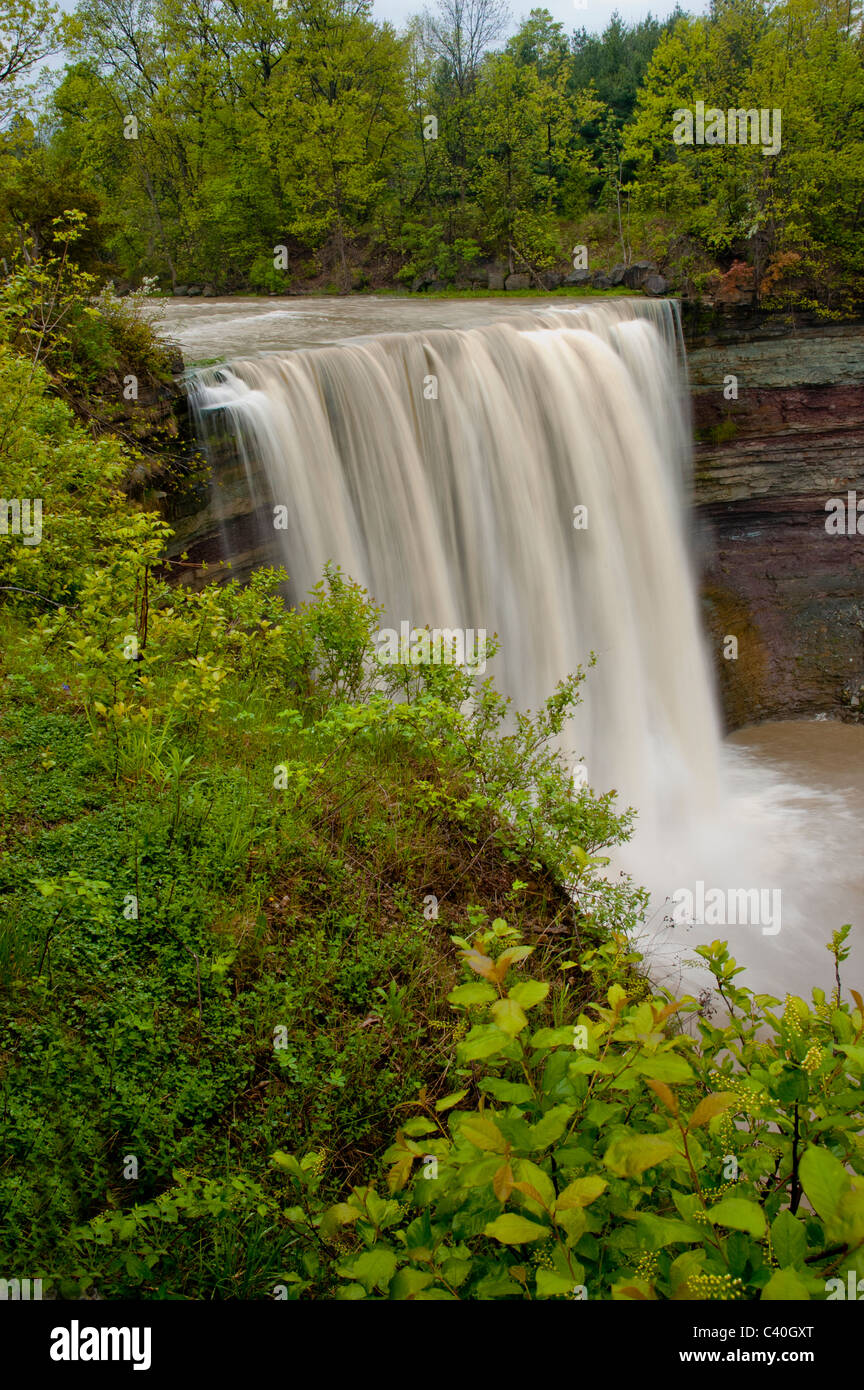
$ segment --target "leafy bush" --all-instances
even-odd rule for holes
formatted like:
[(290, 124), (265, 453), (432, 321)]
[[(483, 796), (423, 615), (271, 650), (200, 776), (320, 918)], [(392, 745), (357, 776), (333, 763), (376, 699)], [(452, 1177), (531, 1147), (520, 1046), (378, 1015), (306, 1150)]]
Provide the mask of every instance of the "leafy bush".
[(86, 229), (84, 215), (72, 210), (53, 220), (51, 241), (40, 256), (20, 254), (0, 292), (0, 338), (34, 367), (44, 366), (54, 386), (71, 393), (89, 394), (111, 372), (122, 367), (164, 382), (171, 378), (169, 351), (155, 333), (151, 320), (142, 310), (153, 289), (153, 282), (146, 279), (140, 289), (124, 299), (117, 298), (110, 284), (97, 293), (97, 277), (80, 269), (71, 258)]
[[(564, 684), (535, 721), (523, 717), (502, 737), (506, 701), (465, 667), (382, 670), (372, 655), (380, 613), (362, 590), (332, 569), (307, 604), (288, 612), (279, 594), (282, 574), (261, 570), (245, 589), (232, 582), (195, 591), (172, 585), (163, 570), (165, 526), (152, 514), (135, 511), (95, 473), (122, 467), (123, 450), (105, 439), (94, 450), (41, 382), (18, 422), (68, 529), (46, 525), (36, 572), (0, 599), (0, 696), (3, 700), (0, 872), (4, 1167), (0, 1177), (3, 1268), (45, 1278), (64, 1295), (95, 1286), (103, 1297), (261, 1295), (305, 1269), (295, 1230), (281, 1218), (279, 1177), (267, 1164), (274, 1147), (325, 1146), (321, 1183), (329, 1194), (361, 1175), (387, 1141), (390, 1114), (437, 1081), (464, 1026), (445, 1006), (456, 967), (448, 935), (478, 900), (508, 912), (539, 939), (574, 919), (587, 939), (599, 938), (604, 911), (592, 895), (598, 848), (627, 833), (629, 821), (586, 793), (574, 800), (551, 743), (578, 695), (579, 676)], [(561, 891), (556, 868), (583, 880), (591, 919)], [(606, 903), (610, 915), (634, 916), (639, 894), (617, 885)], [(9, 351), (9, 372), (26, 370)]]
[[(621, 942), (611, 942), (563, 966), (614, 979), (604, 996), (555, 1026), (530, 1021), (550, 997), (550, 983), (512, 976), (532, 952), (501, 919), (468, 940), (454, 938), (475, 981), (451, 990), (449, 1001), (474, 1020), (456, 1055), (459, 1089), (436, 1101), (421, 1093), (415, 1117), (402, 1124), (387, 1155), (389, 1197), (361, 1185), (333, 1207), (319, 1202), (317, 1164), (276, 1151), (273, 1160), (302, 1199), (284, 1213), (306, 1240), (307, 1276), (292, 1286), (295, 1295), (322, 1290), (342, 1299), (711, 1299), (803, 1300), (836, 1296), (835, 1276), (864, 1271), (864, 1148), (859, 1135), (864, 1049), (864, 1002), (853, 990), (854, 1007), (814, 989), (812, 1007), (793, 995), (780, 1002), (734, 984), (739, 969), (722, 942), (701, 948), (729, 1017), (716, 1025), (698, 1000), (623, 988)], [(842, 958), (845, 928), (831, 948)]]

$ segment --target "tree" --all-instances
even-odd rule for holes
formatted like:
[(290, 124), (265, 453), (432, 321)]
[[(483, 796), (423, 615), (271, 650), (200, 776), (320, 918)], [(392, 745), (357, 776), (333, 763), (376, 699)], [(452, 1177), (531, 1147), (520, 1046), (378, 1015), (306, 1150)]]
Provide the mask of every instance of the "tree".
[(508, 40), (505, 51), (510, 54), (519, 66), (533, 66), (542, 79), (555, 79), (563, 66), (570, 60), (570, 47), (562, 23), (555, 21), (547, 9), (532, 9), (528, 18), (523, 21), (517, 33)]
[[(626, 134), (626, 152), (638, 172), (638, 199), (643, 207), (660, 208), (716, 255), (747, 257), (759, 282), (770, 264), (794, 252), (817, 297), (830, 299), (839, 277), (848, 287), (862, 286), (861, 265), (864, 248), (864, 72), (861, 61), (861, 25), (844, 6), (841, 14), (830, 0), (788, 0), (773, 7), (761, 0), (717, 0), (708, 18), (681, 21), (659, 44), (647, 72), (635, 117)], [(673, 117), (675, 110), (691, 110), (705, 97), (717, 110), (754, 110), (780, 114), (778, 149), (766, 154), (761, 143), (674, 144)]]
[(426, 11), (424, 15), (426, 39), (433, 52), (443, 61), (460, 97), (466, 97), (473, 91), (484, 52), (501, 37), (510, 17), (506, 0), (436, 0), (435, 12)]
[(383, 216), (397, 156), (407, 132), (408, 116), (405, 85), (406, 45), (388, 25), (379, 26), (372, 20), (370, 0), (306, 0), (293, 19), (291, 50), (273, 82), (268, 96), (268, 134), (263, 137), (279, 172), (287, 216), (286, 230), (307, 246), (318, 249), (332, 244), (343, 290), (352, 288), (347, 245), (377, 216)]
[(57, 20), (57, 9), (47, 0), (2, 0), (0, 7), (0, 126), (6, 126), (16, 111), (20, 113), (30, 95), (24, 80), (33, 77), (35, 68), (59, 48), (60, 41)]

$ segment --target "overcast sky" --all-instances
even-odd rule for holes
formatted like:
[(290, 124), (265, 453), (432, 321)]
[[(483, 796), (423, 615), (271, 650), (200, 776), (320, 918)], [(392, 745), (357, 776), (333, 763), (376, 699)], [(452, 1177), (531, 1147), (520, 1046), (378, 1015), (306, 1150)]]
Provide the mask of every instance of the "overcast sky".
[[(675, 9), (675, 0), (658, 0), (653, 4), (636, 0), (609, 0), (583, 0), (580, 7), (572, 0), (550, 0), (544, 5), (534, 4), (532, 0), (509, 0), (513, 20), (510, 31), (515, 31), (521, 18), (527, 17), (533, 7), (548, 9), (555, 19), (563, 23), (568, 34), (575, 29), (585, 28), (590, 32), (602, 32), (615, 10), (629, 23), (645, 18), (649, 12), (657, 18), (665, 18)], [(427, 7), (433, 8), (433, 0), (373, 0), (373, 7), (376, 18), (389, 21), (399, 28), (412, 15)], [(688, 13), (705, 13), (709, 0), (681, 0), (681, 8)], [(61, 9), (71, 13), (76, 7), (76, 0), (59, 0)]]
[[(615, 10), (630, 24), (644, 18), (650, 13), (657, 18), (666, 18), (675, 9), (675, 0), (659, 0), (653, 4), (636, 0), (619, 0), (607, 4), (602, 0), (586, 0), (582, 7), (578, 7), (573, 0), (547, 0), (546, 5), (529, 0), (509, 0), (513, 19), (513, 29), (517, 28), (520, 19), (528, 16), (532, 8), (547, 8), (555, 19), (563, 23), (568, 35), (572, 30), (584, 28), (591, 32), (602, 32)], [(398, 27), (412, 14), (424, 9), (424, 0), (374, 0), (374, 11), (377, 18), (390, 21)], [(709, 0), (682, 0), (681, 7), (686, 13), (706, 13)]]

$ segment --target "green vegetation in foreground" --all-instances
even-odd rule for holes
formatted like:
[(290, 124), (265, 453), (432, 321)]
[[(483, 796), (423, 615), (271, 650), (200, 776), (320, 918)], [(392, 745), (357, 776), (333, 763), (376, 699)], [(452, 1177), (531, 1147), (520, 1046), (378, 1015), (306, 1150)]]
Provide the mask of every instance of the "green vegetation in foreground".
[(376, 668), (370, 655), (380, 615), (365, 593), (332, 568), (306, 606), (286, 612), (274, 570), (194, 592), (172, 583), (163, 560), (168, 527), (128, 502), (119, 486), (134, 458), (110, 435), (95, 441), (51, 387), (78, 381), (97, 351), (110, 357), (143, 330), (131, 310), (92, 308), (52, 266), (15, 277), (0, 294), (0, 496), (44, 498), (42, 544), (4, 535), (0, 552), (0, 946), (2, 1105), (0, 1264), (6, 1277), (39, 1278), (63, 1297), (94, 1290), (101, 1298), (568, 1298), (583, 1291), (592, 1299), (823, 1298), (864, 1263), (864, 1149), (860, 1138), (864, 1000), (841, 987), (847, 927), (833, 936), (836, 993), (780, 1002), (745, 990), (722, 942), (699, 949), (716, 980), (716, 998), (674, 1000), (649, 986), (627, 941), (646, 900), (626, 879), (604, 880), (605, 848), (628, 838), (632, 818), (586, 788), (576, 795), (552, 743), (578, 699), (581, 671), (562, 684), (542, 711), (503, 732), (506, 703), (462, 667)]

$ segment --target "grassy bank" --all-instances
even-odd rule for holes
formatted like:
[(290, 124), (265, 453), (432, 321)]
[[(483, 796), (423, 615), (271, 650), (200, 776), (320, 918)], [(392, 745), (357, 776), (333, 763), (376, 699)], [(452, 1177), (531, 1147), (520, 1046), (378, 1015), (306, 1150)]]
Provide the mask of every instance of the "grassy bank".
[[(508, 827), (471, 775), (485, 738), (438, 695), (398, 706), (346, 699), (335, 670), (346, 654), (324, 644), (366, 614), (360, 596), (337, 584), (294, 627), (303, 658), (286, 688), (275, 689), (276, 652), (285, 657), (274, 598), (222, 589), (205, 596), (154, 594), (143, 662), (123, 661), (123, 636), (96, 673), (61, 647), (66, 613), (37, 634), (17, 615), (2, 620), (3, 758), (0, 955), (7, 1001), (3, 1027), (5, 1160), (0, 1185), (7, 1237), (3, 1268), (41, 1271), (67, 1291), (95, 1277), (103, 1297), (145, 1290), (178, 1296), (261, 1295), (290, 1258), (290, 1239), (260, 1239), (272, 1222), (250, 1212), (193, 1228), (162, 1223), (160, 1252), (131, 1244), (120, 1263), (87, 1247), (88, 1221), (97, 1212), (119, 1212), (170, 1191), (180, 1169), (194, 1193), (205, 1179), (229, 1185), (254, 1180), (275, 1197), (270, 1158), (275, 1149), (322, 1148), (329, 1188), (374, 1175), (398, 1115), (422, 1087), (441, 1094), (462, 1025), (444, 998), (459, 978), (451, 931), (501, 913), (540, 945), (539, 960), (552, 973), (575, 929), (574, 910), (529, 835)], [(581, 839), (591, 849), (614, 823), (582, 813)], [(306, 659), (315, 650), (334, 676), (305, 691)], [(511, 796), (512, 768), (488, 766)], [(185, 646), (159, 650), (180, 625)]]

